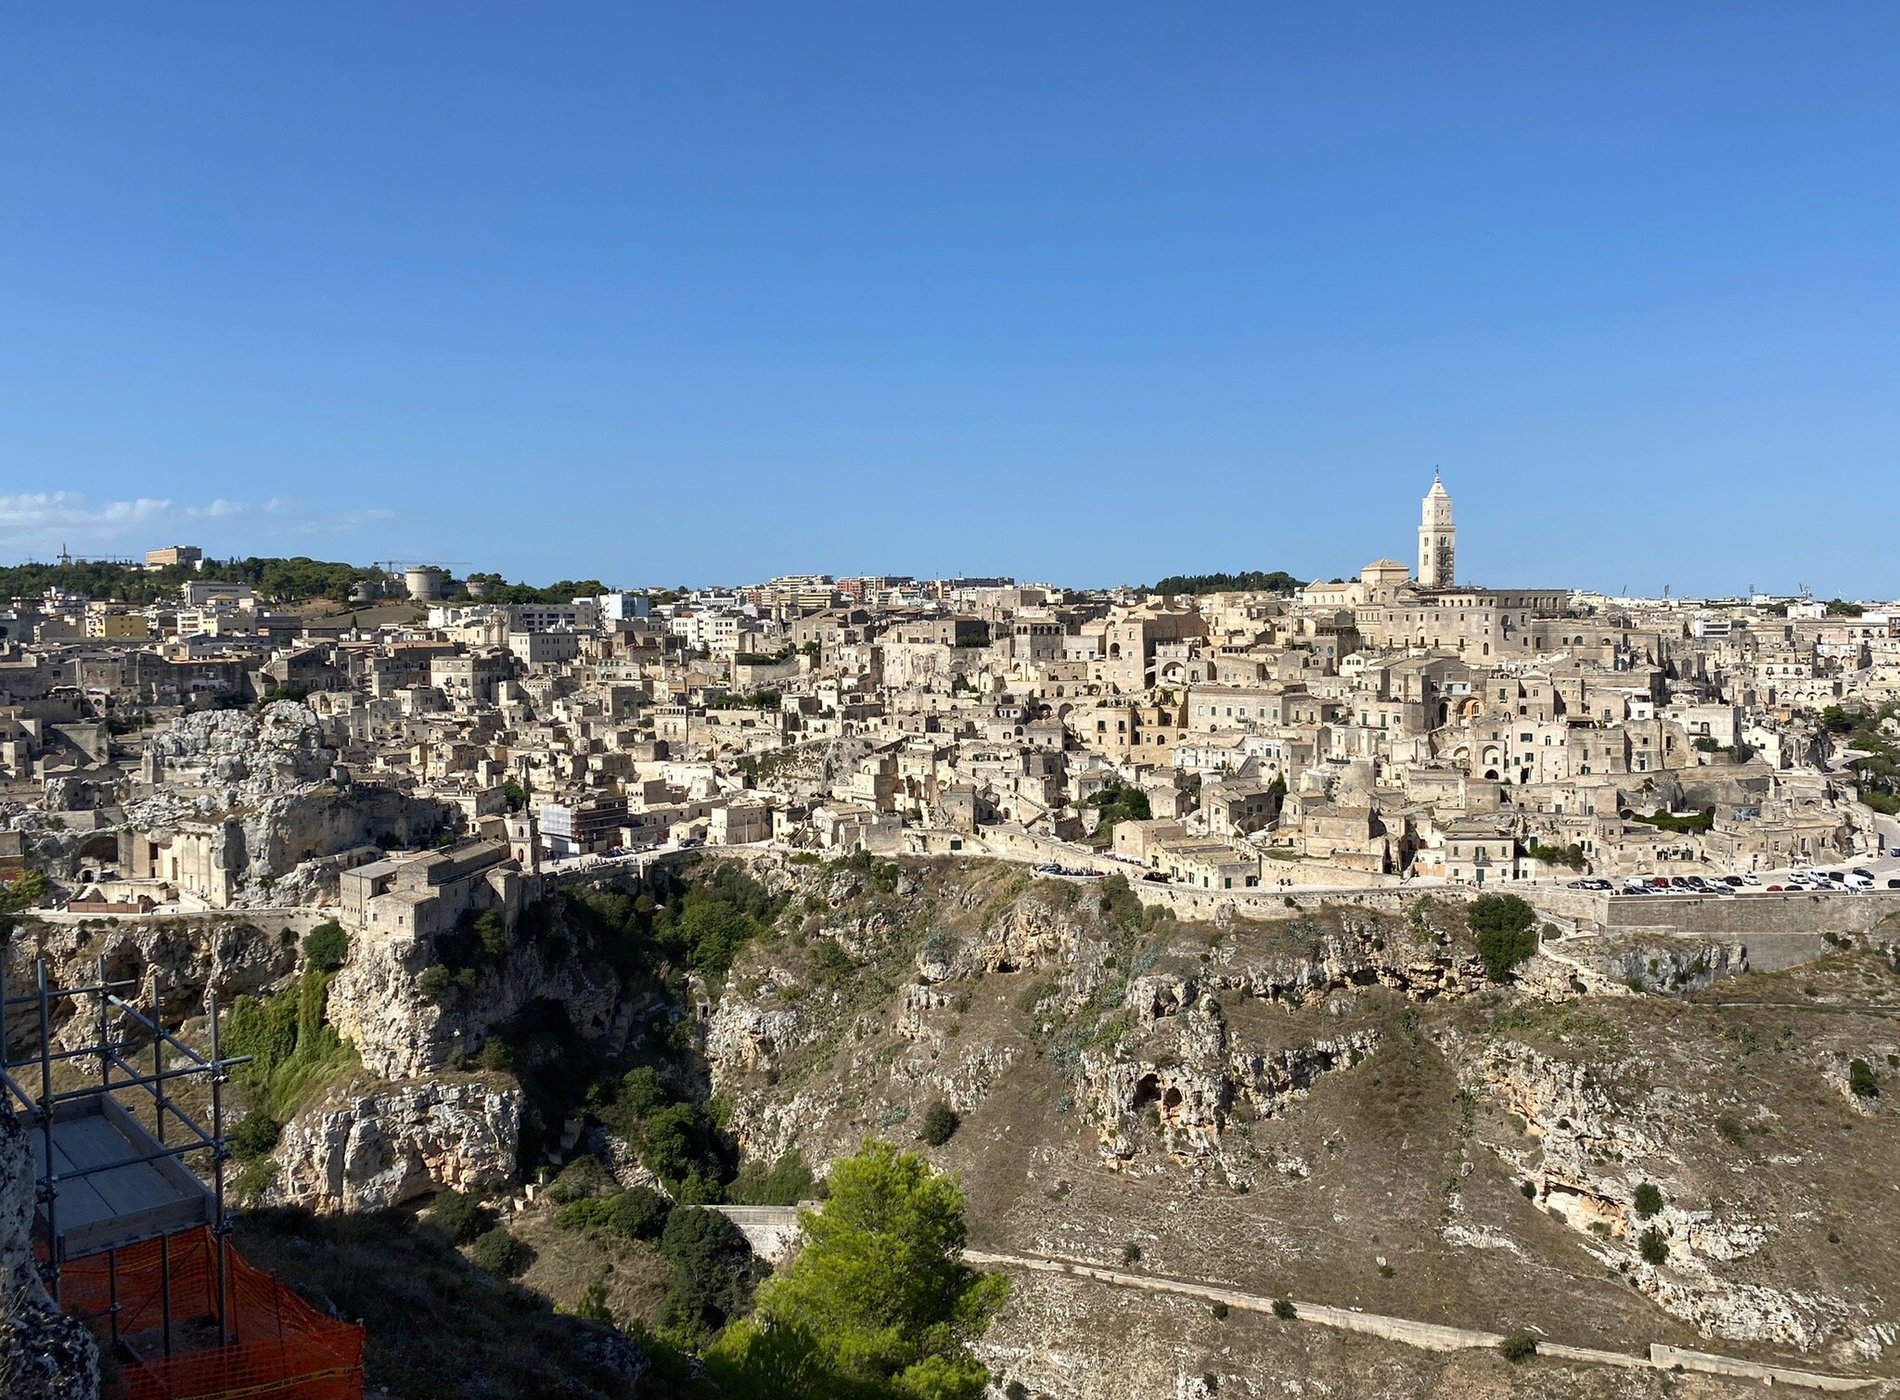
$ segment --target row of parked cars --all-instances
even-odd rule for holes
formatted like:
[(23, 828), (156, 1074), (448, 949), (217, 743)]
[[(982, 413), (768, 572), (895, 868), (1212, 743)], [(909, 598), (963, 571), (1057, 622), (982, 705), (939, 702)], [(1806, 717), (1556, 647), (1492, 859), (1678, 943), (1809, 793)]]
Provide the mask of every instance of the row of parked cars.
[[(1763, 877), (1753, 873), (1721, 876), (1686, 875), (1629, 877), (1619, 884), (1603, 878), (1587, 878), (1568, 882), (1570, 888), (1643, 896), (1678, 894), (1730, 896), (1751, 891), (1768, 892), (1861, 892), (1877, 888), (1880, 882), (1869, 869), (1858, 867), (1848, 870), (1799, 869), (1772, 883), (1765, 883)], [(1887, 889), (1900, 889), (1900, 878), (1889, 878), (1885, 883)]]

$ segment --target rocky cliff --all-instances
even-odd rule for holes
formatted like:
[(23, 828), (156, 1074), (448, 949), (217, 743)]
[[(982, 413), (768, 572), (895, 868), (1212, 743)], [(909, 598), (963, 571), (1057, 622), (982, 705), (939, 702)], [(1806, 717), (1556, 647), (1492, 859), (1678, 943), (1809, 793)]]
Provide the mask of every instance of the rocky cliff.
[(282, 1171), (267, 1200), (322, 1211), (382, 1209), (447, 1187), (483, 1194), (505, 1186), (515, 1176), (523, 1097), (517, 1085), (484, 1079), (449, 1076), (380, 1086), (364, 1091), (346, 1085), (298, 1114), (284, 1128), (275, 1152)]
[[(32, 924), (4, 948), (9, 988), (14, 992), (32, 985), (35, 959), (47, 960), (49, 980), (54, 986), (90, 986), (96, 982), (102, 958), (108, 979), (134, 981), (140, 989), (134, 1000), (144, 1003), (154, 980), (161, 990), (170, 1024), (203, 1013), (206, 992), (214, 992), (228, 1005), (233, 997), (266, 989), (296, 969), (296, 939), (286, 939), (282, 928), (268, 931), (235, 915), (196, 915), (164, 920), (121, 921), (104, 918), (86, 923)], [(53, 1006), (59, 1040), (67, 1046), (90, 1042), (96, 1033), (96, 1002), (88, 996)], [(30, 1043), (37, 1024), (17, 1014), (10, 1019), (9, 1038), (16, 1052)]]
[(100, 1392), (97, 1349), (85, 1325), (58, 1312), (42, 1285), (34, 1259), (31, 1235), (34, 1200), (32, 1161), (23, 1127), (11, 1114), (0, 1114), (0, 1394), (11, 1400), (98, 1400)]
[[(477, 1055), (492, 1033), (539, 1000), (558, 1004), (581, 1039), (600, 1041), (614, 1030), (625, 989), (610, 967), (576, 953), (577, 940), (558, 927), (538, 937), (519, 937), (502, 960), (471, 969), (466, 985), (449, 982), (434, 990), (425, 990), (422, 975), (439, 961), (431, 940), (411, 941), (385, 935), (365, 935), (353, 940), (347, 961), (330, 985), (329, 1018), (340, 1034), (357, 1048), (366, 1069), (383, 1079), (404, 1079), (438, 1070), (460, 1055)], [(559, 906), (552, 906), (538, 916), (558, 921)]]

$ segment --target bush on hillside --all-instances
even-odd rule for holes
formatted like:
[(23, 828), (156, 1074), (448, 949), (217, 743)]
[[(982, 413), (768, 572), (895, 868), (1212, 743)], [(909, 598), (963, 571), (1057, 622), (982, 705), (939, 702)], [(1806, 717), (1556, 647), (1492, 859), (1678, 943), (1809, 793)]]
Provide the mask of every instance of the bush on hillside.
[(528, 1246), (516, 1239), (504, 1228), (497, 1227), (489, 1230), (476, 1238), (470, 1250), (470, 1258), (478, 1267), (501, 1278), (512, 1279), (519, 1277), (532, 1261), (533, 1255)]
[(438, 1193), (429, 1207), (427, 1222), (457, 1244), (465, 1244), (475, 1239), (493, 1224), (493, 1212), (466, 1193), (451, 1189)]
[(923, 1116), (919, 1134), (921, 1140), (931, 1146), (942, 1146), (954, 1135), (960, 1125), (960, 1116), (944, 1102), (936, 1101), (929, 1105)]

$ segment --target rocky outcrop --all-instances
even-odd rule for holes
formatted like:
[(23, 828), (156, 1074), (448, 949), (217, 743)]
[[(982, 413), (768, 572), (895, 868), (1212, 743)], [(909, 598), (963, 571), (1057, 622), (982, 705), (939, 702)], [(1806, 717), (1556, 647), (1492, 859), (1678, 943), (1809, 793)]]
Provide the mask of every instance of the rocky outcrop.
[[(35, 957), (47, 960), (49, 981), (54, 986), (85, 987), (96, 983), (102, 958), (108, 979), (135, 982), (141, 991), (132, 1000), (143, 1002), (154, 979), (162, 991), (167, 1023), (203, 1014), (207, 992), (215, 992), (227, 1005), (233, 997), (267, 988), (296, 969), (295, 939), (285, 941), (281, 929), (268, 931), (237, 917), (203, 915), (160, 921), (98, 921), (91, 926), (35, 924), (29, 942), (25, 936), (15, 939), (9, 951), (8, 984), (16, 990), (27, 984)], [(96, 1002), (88, 996), (55, 1007), (60, 1042), (69, 1046), (90, 1042), (96, 1033)], [(8, 1030), (16, 1051), (28, 1044), (36, 1028), (26, 1017), (15, 1017)]]
[(42, 1284), (35, 1264), (31, 1236), (34, 1196), (32, 1161), (23, 1126), (10, 1114), (0, 1114), (0, 1394), (11, 1400), (97, 1400), (99, 1393), (98, 1355), (91, 1334), (80, 1321), (58, 1313)]
[[(1720, 1219), (1711, 1211), (1681, 1208), (1665, 1184), (1662, 1205), (1644, 1214), (1637, 1206), (1636, 1191), (1647, 1180), (1667, 1181), (1674, 1163), (1668, 1109), (1653, 1090), (1633, 1109), (1619, 1105), (1606, 1091), (1597, 1069), (1556, 1057), (1509, 1039), (1464, 1048), (1459, 1058), (1466, 1084), (1523, 1121), (1525, 1141), (1501, 1137), (1483, 1144), (1524, 1175), (1549, 1213), (1581, 1233), (1587, 1249), (1607, 1266), (1618, 1270), (1665, 1309), (1710, 1337), (1812, 1348), (1847, 1321), (1847, 1306), (1837, 1298), (1726, 1278), (1716, 1266), (1749, 1257), (1766, 1245), (1772, 1229), (1738, 1211)], [(1639, 1243), (1651, 1230), (1668, 1251), (1660, 1264), (1645, 1259)]]
[(348, 960), (329, 986), (328, 1017), (343, 1038), (353, 1043), (370, 1073), (394, 1081), (439, 1070), (461, 1054), (477, 1054), (492, 1033), (539, 999), (558, 1002), (581, 1038), (596, 1041), (614, 1028), (621, 987), (609, 968), (573, 954), (570, 946), (542, 941), (519, 941), (500, 963), (481, 969), (471, 990), (449, 985), (433, 996), (423, 992), (418, 980), (435, 961), (433, 943), (372, 934), (353, 938)]
[(323, 1211), (380, 1209), (449, 1187), (479, 1193), (505, 1186), (515, 1174), (523, 1100), (520, 1089), (475, 1078), (387, 1084), (366, 1093), (343, 1091), (302, 1112), (285, 1125), (274, 1154), (280, 1168), (279, 1180), (269, 1195), (275, 1201)]
[(1678, 944), (1641, 943), (1593, 948), (1583, 955), (1607, 978), (1636, 991), (1684, 995), (1708, 989), (1722, 978), (1748, 970), (1747, 949), (1740, 943), (1699, 943), (1689, 948)]
[(1330, 918), (1300, 919), (1286, 925), (1279, 947), (1256, 954), (1237, 954), (1208, 972), (1209, 988), (1238, 991), (1257, 998), (1295, 1005), (1319, 1005), (1336, 993), (1374, 986), (1392, 988), (1419, 1002), (1468, 993), (1485, 985), (1482, 965), (1475, 956), (1458, 953), (1450, 936), (1438, 930), (1427, 916), (1415, 916), (1410, 924), (1402, 925), (1349, 905), (1333, 911)]
[(1105, 1163), (1118, 1167), (1136, 1158), (1143, 1126), (1157, 1134), (1165, 1150), (1182, 1161), (1218, 1160), (1231, 1178), (1246, 1179), (1252, 1172), (1225, 1137), (1236, 1107), (1243, 1105), (1257, 1118), (1273, 1117), (1307, 1094), (1321, 1075), (1359, 1063), (1378, 1047), (1377, 1032), (1367, 1029), (1319, 1038), (1297, 1045), (1268, 1048), (1235, 1043), (1220, 1004), (1193, 979), (1153, 974), (1133, 978), (1124, 996), (1127, 1032), (1110, 1045), (1081, 1054), (1081, 1091), (1097, 1122)]

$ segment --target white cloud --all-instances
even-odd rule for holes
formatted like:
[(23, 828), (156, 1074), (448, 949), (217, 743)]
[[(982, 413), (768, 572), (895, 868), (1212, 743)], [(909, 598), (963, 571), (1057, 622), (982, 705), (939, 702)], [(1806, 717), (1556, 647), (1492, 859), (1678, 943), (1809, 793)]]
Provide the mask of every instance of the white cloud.
[(315, 515), (305, 512), (296, 502), (280, 498), (250, 503), (217, 498), (202, 504), (181, 503), (167, 498), (144, 497), (93, 504), (80, 493), (60, 491), (0, 495), (0, 550), (49, 558), (65, 547), (76, 553), (129, 552), (187, 540), (180, 533), (196, 526), (217, 526), (226, 546), (263, 552), (246, 544), (251, 538), (343, 532), (393, 518), (393, 512), (376, 508)]

